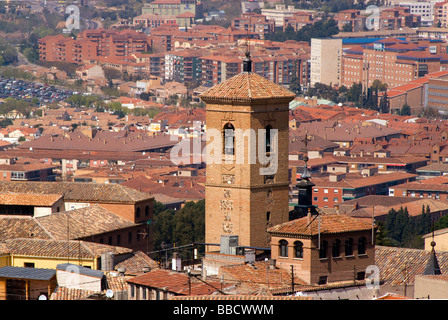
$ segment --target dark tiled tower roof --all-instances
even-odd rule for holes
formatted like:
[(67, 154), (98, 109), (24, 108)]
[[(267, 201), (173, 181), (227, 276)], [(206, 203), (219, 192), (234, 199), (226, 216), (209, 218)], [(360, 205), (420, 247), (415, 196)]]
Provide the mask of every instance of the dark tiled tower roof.
[(431, 243), (432, 248), (431, 250), (431, 254), (428, 260), (424, 273), (424, 275), (440, 275), (441, 273), (441, 271), (438, 262), (435, 250), (434, 248), (436, 244), (433, 240)]

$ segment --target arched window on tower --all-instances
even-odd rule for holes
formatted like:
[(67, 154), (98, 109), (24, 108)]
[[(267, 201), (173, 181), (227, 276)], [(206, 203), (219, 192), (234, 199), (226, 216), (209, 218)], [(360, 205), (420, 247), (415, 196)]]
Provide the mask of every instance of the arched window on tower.
[(224, 126), (223, 135), (224, 139), (223, 140), (223, 146), (224, 154), (227, 155), (234, 155), (235, 153), (235, 132), (234, 126), (230, 123), (226, 123)]
[(266, 149), (266, 153), (271, 152), (272, 143), (272, 139), (271, 134), (272, 127), (271, 125), (267, 125), (265, 129), (266, 133), (265, 134), (266, 141), (265, 144)]

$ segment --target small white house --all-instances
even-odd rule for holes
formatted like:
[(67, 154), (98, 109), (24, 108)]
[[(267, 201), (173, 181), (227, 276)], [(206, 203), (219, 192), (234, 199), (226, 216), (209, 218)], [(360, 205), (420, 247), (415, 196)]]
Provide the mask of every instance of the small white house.
[(95, 270), (78, 265), (73, 264), (69, 263), (66, 263), (57, 265), (56, 270), (56, 278), (59, 286), (74, 289), (78, 289), (96, 291), (100, 292), (104, 289), (103, 287), (105, 276), (102, 271)]

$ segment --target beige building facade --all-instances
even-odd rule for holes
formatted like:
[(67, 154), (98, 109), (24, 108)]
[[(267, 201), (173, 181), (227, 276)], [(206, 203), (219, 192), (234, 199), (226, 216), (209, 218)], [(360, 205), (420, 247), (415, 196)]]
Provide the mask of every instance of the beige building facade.
[(339, 86), (341, 83), (341, 70), (342, 48), (342, 39), (311, 39), (311, 60), (310, 81), (310, 85), (313, 86), (317, 83), (320, 83), (328, 85)]

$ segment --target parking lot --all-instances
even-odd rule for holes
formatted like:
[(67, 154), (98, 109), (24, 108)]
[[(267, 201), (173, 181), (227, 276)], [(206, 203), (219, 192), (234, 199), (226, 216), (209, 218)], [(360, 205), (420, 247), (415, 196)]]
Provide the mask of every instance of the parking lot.
[(71, 90), (63, 89), (48, 85), (40, 83), (36, 83), (22, 80), (15, 80), (13, 79), (0, 77), (0, 99), (11, 98), (29, 101), (30, 103), (36, 97), (40, 103), (51, 103), (55, 102), (64, 101), (71, 95), (74, 93)]

